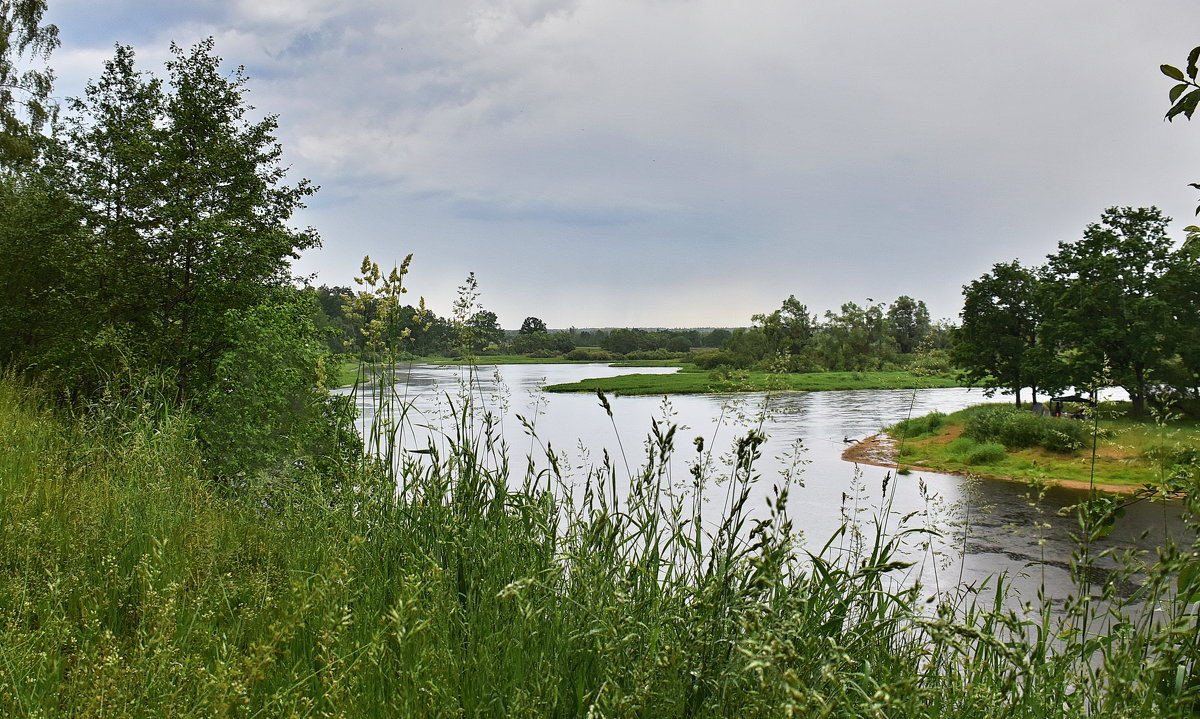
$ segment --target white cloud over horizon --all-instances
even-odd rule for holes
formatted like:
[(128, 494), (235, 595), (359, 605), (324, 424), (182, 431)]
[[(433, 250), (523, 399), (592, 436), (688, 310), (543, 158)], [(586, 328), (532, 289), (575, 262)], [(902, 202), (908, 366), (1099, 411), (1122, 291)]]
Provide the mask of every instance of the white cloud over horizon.
[(159, 71), (170, 41), (186, 46), (212, 34), (226, 63), (248, 68), (251, 104), (280, 118), (280, 137), (294, 178), (307, 177), (324, 188), (296, 221), (319, 229), (326, 246), (303, 257), (296, 268), (329, 284), (349, 284), (365, 253), (385, 264), (415, 253), (411, 287), (443, 315), (467, 271), (478, 273), (485, 303), (510, 328), (530, 314), (561, 326), (738, 326), (794, 294), (813, 311), (907, 294), (926, 301), (939, 318), (957, 314), (960, 288), (999, 261), (1039, 262), (1061, 240), (1072, 240), (1109, 205), (1157, 205), (1186, 225), (1198, 198), (1186, 183), (1200, 179), (1200, 127), (1162, 121), (1169, 84), (1157, 64), (1180, 61), (1200, 39), (1191, 33), (1200, 9), (1185, 0), (1136, 5), (1115, 0), (977, 2), (865, 0), (854, 4), (763, 0), (546, 0), (318, 3), (313, 0), (208, 0), (167, 5), (146, 0), (50, 0), (51, 20), (60, 26), (64, 45), (52, 59), (62, 95), (78, 95), (118, 42), (135, 46), (143, 69)]

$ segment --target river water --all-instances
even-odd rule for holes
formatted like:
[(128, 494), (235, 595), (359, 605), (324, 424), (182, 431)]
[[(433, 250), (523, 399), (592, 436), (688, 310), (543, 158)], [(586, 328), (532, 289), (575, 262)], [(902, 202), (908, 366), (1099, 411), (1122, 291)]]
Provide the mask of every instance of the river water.
[[(787, 468), (802, 465), (787, 506), (810, 551), (817, 552), (846, 520), (857, 521), (869, 536), (872, 519), (882, 516), (893, 529), (909, 514), (904, 526), (934, 528), (942, 535), (927, 549), (911, 547), (908, 556), (917, 564), (909, 571), (932, 591), (981, 582), (1005, 572), (1022, 600), (1035, 601), (1039, 586), (1057, 600), (1077, 591), (1067, 567), (1076, 544), (1069, 535), (1078, 527), (1074, 513), (1066, 509), (1087, 497), (1084, 491), (1055, 487), (1039, 491), (1019, 482), (973, 479), (925, 471), (899, 476), (882, 467), (852, 464), (840, 459), (850, 440), (865, 438), (900, 420), (937, 410), (947, 413), (989, 400), (977, 389), (876, 390), (787, 393), (771, 397), (761, 394), (610, 397), (611, 419), (594, 394), (553, 394), (540, 391), (543, 385), (631, 373), (670, 373), (674, 368), (616, 368), (601, 364), (458, 367), (414, 365), (401, 371), (397, 391), (412, 406), (404, 445), (410, 449), (425, 448), (431, 431), (435, 437), (453, 427), (452, 412), (470, 397), (478, 417), (491, 412), (510, 450), (512, 467), (524, 468), (526, 455), (543, 456), (547, 445), (580, 477), (608, 451), (622, 476), (644, 464), (646, 442), (653, 421), (678, 425), (673, 481), (690, 482), (689, 465), (697, 460), (693, 439), (702, 437), (706, 448), (714, 450), (710, 477), (730, 474), (716, 457), (729, 451), (735, 439), (753, 428), (768, 436), (756, 465), (761, 477), (749, 504), (765, 514), (767, 498)], [(1165, 534), (1179, 532), (1178, 507), (1163, 503), (1137, 502), (1094, 551), (1109, 548), (1153, 554)], [(724, 495), (718, 491), (706, 513), (715, 522)], [(369, 401), (360, 401), (361, 421), (369, 427), (373, 410)], [(889, 510), (883, 510), (884, 478), (888, 480)], [(535, 428), (536, 437), (531, 436), (519, 416)], [(1102, 571), (1093, 579), (1103, 583), (1107, 578)]]

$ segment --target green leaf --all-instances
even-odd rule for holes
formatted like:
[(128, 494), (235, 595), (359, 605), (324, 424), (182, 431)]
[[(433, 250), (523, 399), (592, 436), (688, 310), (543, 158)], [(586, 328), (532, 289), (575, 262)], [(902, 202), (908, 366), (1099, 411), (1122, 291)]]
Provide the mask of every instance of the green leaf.
[(1198, 69), (1197, 65), (1200, 60), (1200, 45), (1191, 51), (1188, 57), (1187, 70), (1187, 75), (1193, 79), (1196, 79)]
[(1171, 88), (1169, 95), (1169, 100), (1172, 104), (1177, 101), (1180, 95), (1191, 86), (1187, 83), (1180, 83)]
[(1194, 90), (1184, 95), (1166, 114), (1166, 120), (1171, 120), (1179, 114), (1183, 114), (1190, 119), (1200, 99), (1200, 90)]
[(1186, 80), (1184, 73), (1171, 65), (1164, 64), (1159, 67), (1162, 73), (1173, 79), (1182, 82)]

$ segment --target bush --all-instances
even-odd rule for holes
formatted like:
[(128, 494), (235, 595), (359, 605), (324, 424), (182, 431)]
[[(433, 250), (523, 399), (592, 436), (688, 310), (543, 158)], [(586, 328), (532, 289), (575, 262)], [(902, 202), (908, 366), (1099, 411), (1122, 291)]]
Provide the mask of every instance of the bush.
[(1146, 447), (1142, 453), (1143, 458), (1166, 467), (1187, 466), (1200, 466), (1200, 448), (1192, 445), (1178, 444), (1164, 444), (1158, 443)]
[(997, 464), (1003, 461), (1007, 456), (1007, 451), (1003, 445), (989, 442), (976, 445), (968, 452), (964, 456), (964, 461), (968, 464), (974, 466), (988, 464)]
[(565, 359), (576, 361), (592, 361), (597, 362), (613, 360), (613, 355), (609, 352), (605, 350), (594, 348), (577, 348), (564, 355)]
[(966, 437), (960, 437), (947, 444), (946, 451), (951, 455), (962, 458), (967, 455), (979, 445), (973, 439)]
[(902, 436), (910, 439), (932, 434), (938, 431), (945, 424), (946, 414), (937, 411), (926, 415), (903, 420), (895, 425), (889, 430), (893, 435)]
[(1076, 451), (1085, 444), (1088, 426), (1076, 420), (1036, 415), (1013, 406), (988, 406), (970, 414), (962, 435), (980, 442), (997, 442), (1012, 450), (1022, 449), (1039, 446), (1051, 451), (1064, 453)]
[(1042, 418), (1048, 427), (1040, 444), (1049, 451), (1064, 453), (1074, 452), (1087, 445), (1088, 431), (1088, 426), (1080, 421), (1060, 418), (1047, 417)]
[(1052, 418), (1047, 418), (1024, 411), (1018, 410), (1005, 416), (999, 427), (999, 435), (997, 439), (1006, 447), (1010, 449), (1023, 449), (1041, 445), (1045, 439), (1048, 428), (1046, 420)]

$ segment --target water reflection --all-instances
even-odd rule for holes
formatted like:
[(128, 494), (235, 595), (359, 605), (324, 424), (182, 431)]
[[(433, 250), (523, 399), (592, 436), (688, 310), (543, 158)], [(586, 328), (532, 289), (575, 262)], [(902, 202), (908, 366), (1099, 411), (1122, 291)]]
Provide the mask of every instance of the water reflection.
[[(1086, 498), (1086, 492), (1057, 487), (1039, 489), (1015, 482), (973, 479), (922, 471), (895, 478), (885, 467), (851, 465), (840, 458), (848, 440), (862, 438), (900, 420), (937, 410), (948, 413), (986, 400), (978, 389), (944, 389), (789, 393), (769, 398), (764, 395), (680, 395), (669, 397), (611, 397), (611, 419), (592, 394), (548, 394), (539, 390), (546, 384), (620, 374), (673, 372), (673, 368), (616, 368), (605, 365), (510, 365), (472, 369), (415, 365), (403, 371), (397, 393), (412, 405), (413, 426), (403, 440), (407, 448), (425, 448), (429, 436), (453, 432), (452, 414), (471, 398), (478, 417), (490, 412), (509, 449), (513, 467), (524, 467), (526, 455), (542, 456), (548, 447), (580, 478), (607, 451), (621, 472), (635, 472), (644, 459), (644, 444), (653, 420), (678, 425), (675, 461), (668, 476), (679, 485), (690, 484), (689, 466), (703, 457), (694, 451), (693, 439), (702, 436), (706, 450), (713, 450), (713, 477), (730, 473), (718, 460), (749, 429), (761, 430), (768, 438), (757, 466), (762, 478), (750, 503), (764, 511), (773, 484), (799, 457), (805, 463), (800, 478), (804, 487), (792, 490), (788, 509), (814, 552), (849, 518), (865, 523), (878, 516), (895, 528), (905, 516), (910, 526), (927, 526), (944, 536), (914, 560), (925, 586), (945, 588), (962, 583), (978, 583), (999, 572), (1008, 572), (1018, 591), (1031, 601), (1042, 584), (1051, 596), (1063, 597), (1074, 590), (1068, 571), (1076, 520), (1066, 509)], [(1170, 504), (1136, 503), (1097, 548), (1153, 552), (1167, 533), (1179, 531), (1178, 509)], [(706, 508), (706, 518), (715, 522), (721, 511), (719, 498)], [(886, 478), (891, 515), (880, 516)], [(371, 407), (363, 402), (363, 421), (369, 424)], [(798, 458), (791, 450), (803, 447)]]

